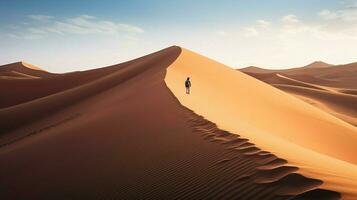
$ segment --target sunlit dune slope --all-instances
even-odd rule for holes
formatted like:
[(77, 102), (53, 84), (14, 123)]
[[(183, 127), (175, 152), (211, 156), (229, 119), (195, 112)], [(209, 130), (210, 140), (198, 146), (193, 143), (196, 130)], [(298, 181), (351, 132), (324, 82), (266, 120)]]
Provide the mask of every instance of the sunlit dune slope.
[(29, 63), (23, 62), (20, 63), (25, 67), (26, 67), (30, 69), (41, 71), (46, 71), (36, 66)]
[(320, 108), (351, 124), (357, 126), (357, 96), (353, 95), (335, 92), (320, 90), (313, 89), (304, 87), (298, 87), (290, 85), (284, 85), (274, 84), (274, 86), (284, 91), (294, 95), (311, 104)]
[[(269, 84), (291, 94), (292, 94), (308, 103), (317, 107), (353, 125), (357, 125), (357, 97), (354, 89), (334, 88), (335, 87), (322, 86), (328, 84), (339, 83), (338, 79), (336, 80), (332, 79), (327, 82), (326, 79), (321, 79), (309, 74), (299, 75), (287, 75), (292, 76), (299, 79), (291, 78), (280, 74), (274, 73), (257, 73), (245, 72), (245, 73)], [(311, 82), (320, 83), (318, 84), (312, 84)], [(351, 84), (350, 88), (354, 87)]]
[[(165, 79), (168, 86), (181, 103), (199, 114), (216, 123), (222, 128), (242, 135), (250, 139), (259, 146), (288, 159), (289, 162), (297, 164), (305, 172), (316, 177), (322, 177), (327, 180), (325, 187), (330, 188), (338, 188), (347, 193), (356, 192), (357, 182), (357, 144), (357, 128), (331, 115), (269, 85), (259, 81), (245, 74), (232, 69), (188, 50), (183, 49), (181, 55), (169, 68)], [(183, 81), (189, 76), (192, 80), (192, 95), (185, 95)], [(351, 198), (348, 194), (345, 198)]]

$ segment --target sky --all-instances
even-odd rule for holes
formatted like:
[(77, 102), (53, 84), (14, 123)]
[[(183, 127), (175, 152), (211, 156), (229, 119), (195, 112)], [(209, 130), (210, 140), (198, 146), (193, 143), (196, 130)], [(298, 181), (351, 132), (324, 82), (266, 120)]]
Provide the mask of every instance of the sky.
[(357, 62), (357, 0), (311, 0), (307, 1), (295, 0), (172, 0), (63, 0), (59, 1), (45, 0), (0, 0), (0, 65), (21, 61), (27, 62), (52, 72), (65, 72), (83, 70), (116, 64), (148, 54), (173, 45), (177, 45), (189, 49), (234, 68), (253, 66), (275, 69), (303, 66), (315, 61), (322, 61), (334, 64), (341, 64)]

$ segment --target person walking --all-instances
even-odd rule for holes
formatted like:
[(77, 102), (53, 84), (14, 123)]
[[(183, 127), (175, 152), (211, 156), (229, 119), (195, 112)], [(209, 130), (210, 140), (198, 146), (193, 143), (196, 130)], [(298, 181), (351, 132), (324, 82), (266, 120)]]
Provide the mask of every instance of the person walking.
[(191, 82), (189, 77), (188, 76), (185, 82), (186, 92), (186, 94), (190, 94), (190, 92)]

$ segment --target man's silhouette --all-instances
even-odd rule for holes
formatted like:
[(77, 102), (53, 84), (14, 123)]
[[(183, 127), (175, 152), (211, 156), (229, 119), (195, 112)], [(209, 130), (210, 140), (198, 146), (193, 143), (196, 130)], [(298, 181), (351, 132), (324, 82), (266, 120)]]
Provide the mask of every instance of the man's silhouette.
[(190, 90), (191, 84), (190, 79), (188, 76), (185, 82), (186, 92), (186, 94), (190, 94)]

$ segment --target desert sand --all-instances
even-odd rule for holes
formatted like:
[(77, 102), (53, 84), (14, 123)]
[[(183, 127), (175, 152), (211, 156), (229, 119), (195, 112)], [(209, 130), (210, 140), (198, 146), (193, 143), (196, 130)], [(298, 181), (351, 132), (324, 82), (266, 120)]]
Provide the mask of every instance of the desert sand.
[[(55, 74), (21, 65), (15, 70), (8, 65), (1, 67), (7, 74), (1, 84), (14, 89), (0, 88), (6, 95), (1, 102), (0, 115), (0, 199), (7, 199), (293, 199), (355, 199), (357, 195), (357, 166), (356, 127), (328, 113), (252, 77), (185, 49), (174, 46), (122, 64), (86, 71), (61, 74)], [(188, 75), (192, 80), (191, 95), (185, 95), (184, 81)], [(13, 71), (35, 77), (9, 78), (7, 71)]]
[(240, 70), (243, 72), (282, 90), (299, 98), (355, 126), (357, 126), (357, 94), (356, 90), (357, 82), (357, 63), (353, 63), (345, 65), (332, 65), (321, 62), (316, 62), (306, 66), (284, 70), (270, 70), (254, 67), (249, 67)]

